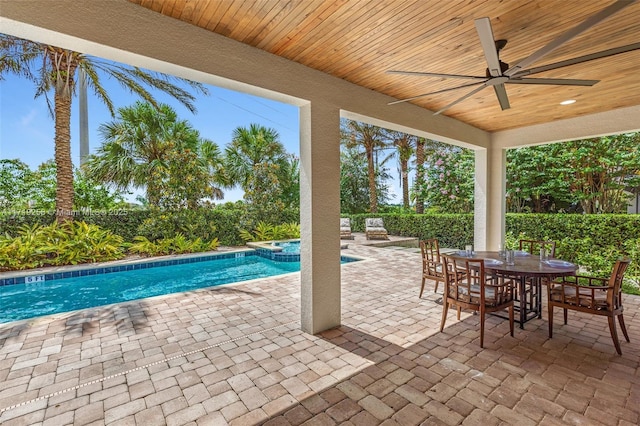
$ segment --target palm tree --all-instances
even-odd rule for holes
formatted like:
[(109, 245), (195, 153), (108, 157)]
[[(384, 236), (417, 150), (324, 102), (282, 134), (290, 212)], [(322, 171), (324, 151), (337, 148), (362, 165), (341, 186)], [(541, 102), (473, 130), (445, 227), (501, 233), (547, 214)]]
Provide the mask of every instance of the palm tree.
[(133, 106), (120, 108), (117, 120), (101, 125), (99, 129), (104, 142), (95, 155), (90, 156), (85, 166), (88, 175), (99, 181), (110, 184), (123, 191), (133, 188), (145, 188), (149, 204), (155, 207), (166, 206), (166, 199), (172, 200), (170, 206), (195, 207), (203, 197), (222, 198), (222, 192), (215, 184), (220, 183), (221, 157), (219, 148), (212, 142), (201, 138), (198, 131), (192, 128), (187, 121), (179, 120), (176, 113), (170, 106), (162, 104), (156, 109), (150, 103), (137, 102)]
[(365, 154), (367, 159), (368, 173), (368, 182), (370, 197), (370, 213), (377, 213), (378, 204), (376, 175), (376, 162), (374, 158), (374, 154), (377, 150), (381, 150), (387, 148), (387, 131), (377, 126), (350, 120), (343, 120), (341, 124), (341, 132), (342, 142), (349, 148), (360, 147), (364, 148)]
[(262, 164), (266, 164), (281, 165), (287, 161), (287, 154), (283, 145), (279, 140), (279, 134), (275, 129), (267, 128), (257, 124), (250, 124), (249, 128), (239, 127), (234, 130), (231, 143), (227, 147), (225, 151), (225, 169), (227, 174), (228, 182), (233, 185), (238, 184), (246, 193), (250, 185), (252, 177), (254, 173), (254, 168)]
[(400, 167), (400, 173), (403, 198), (403, 208), (407, 211), (409, 208), (409, 185), (408, 181), (409, 167), (409, 162), (415, 151), (414, 147), (418, 138), (412, 135), (395, 131), (390, 131), (389, 136), (392, 142), (395, 147)]
[[(415, 186), (423, 185), (424, 180), (425, 149), (425, 138), (419, 137), (416, 142), (416, 171)], [(424, 214), (424, 200), (421, 194), (421, 191), (416, 191), (415, 204), (416, 202), (416, 214)]]
[[(101, 83), (99, 71), (114, 78), (126, 89), (155, 106), (158, 105), (152, 94), (143, 86), (159, 89), (169, 94), (193, 112), (196, 110), (193, 104), (194, 96), (184, 89), (174, 84), (173, 80), (185, 83), (198, 92), (208, 93), (202, 84), (143, 70), (136, 67), (129, 67), (91, 57), (75, 51), (18, 38), (10, 35), (0, 34), (0, 77), (9, 72), (26, 78), (36, 84), (36, 97), (44, 95), (55, 122), (55, 161), (57, 169), (56, 210), (56, 217), (59, 222), (72, 219), (73, 200), (73, 172), (70, 143), (70, 123), (72, 99), (76, 91), (76, 73), (81, 68), (87, 76), (87, 83), (107, 107), (113, 117), (114, 111), (113, 103)], [(53, 91), (53, 102), (49, 96)]]

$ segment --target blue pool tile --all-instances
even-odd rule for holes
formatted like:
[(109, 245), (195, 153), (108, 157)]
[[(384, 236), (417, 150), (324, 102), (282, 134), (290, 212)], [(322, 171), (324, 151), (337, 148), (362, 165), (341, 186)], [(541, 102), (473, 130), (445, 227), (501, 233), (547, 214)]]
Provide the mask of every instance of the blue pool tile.
[[(112, 266), (45, 274), (45, 280), (48, 281), (67, 278), (82, 277), (124, 271), (128, 271), (183, 264), (209, 261), (219, 259), (241, 259), (252, 256), (256, 256), (283, 262), (300, 262), (300, 255), (296, 253), (276, 252), (265, 249), (255, 249), (249, 251), (213, 254), (202, 256), (167, 260), (161, 261), (145, 262), (123, 265)], [(12, 285), (25, 283), (25, 277), (8, 278), (0, 279), (0, 286)], [(342, 255), (340, 260), (344, 263), (360, 260)]]

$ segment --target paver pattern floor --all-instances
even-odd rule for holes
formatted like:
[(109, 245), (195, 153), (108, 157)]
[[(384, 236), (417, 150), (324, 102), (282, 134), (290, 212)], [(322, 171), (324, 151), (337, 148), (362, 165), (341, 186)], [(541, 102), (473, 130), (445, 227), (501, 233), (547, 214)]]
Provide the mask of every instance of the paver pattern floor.
[(300, 331), (299, 274), (142, 300), (67, 314), (0, 325), (0, 425), (252, 425), (256, 424), (275, 425), (440, 425), (537, 425), (637, 425), (640, 421), (640, 297), (625, 296), (625, 317), (632, 343), (622, 342), (623, 356), (615, 355), (606, 320), (569, 312), (569, 325), (562, 325), (562, 311), (557, 312), (553, 339), (548, 339), (546, 313), (509, 337), (507, 321), (496, 317), (488, 318), (484, 350), (479, 347), (478, 317), (467, 314), (458, 323), (452, 311), (443, 334), (438, 331), (442, 309), (431, 286), (419, 300), (421, 262), (419, 253), (353, 244), (343, 252), (365, 257), (369, 260), (342, 265), (342, 326), (315, 336)]

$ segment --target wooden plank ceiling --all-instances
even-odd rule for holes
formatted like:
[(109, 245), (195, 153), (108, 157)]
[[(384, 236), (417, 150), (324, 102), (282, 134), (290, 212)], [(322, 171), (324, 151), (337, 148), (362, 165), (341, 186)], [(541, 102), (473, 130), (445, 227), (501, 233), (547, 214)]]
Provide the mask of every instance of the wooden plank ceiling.
[[(509, 40), (499, 57), (506, 63), (515, 64), (615, 1), (611, 0), (594, 1), (574, 0), (212, 0), (129, 0), (146, 8), (192, 24), (398, 99), (402, 99), (470, 83), (466, 80), (388, 74), (387, 69), (484, 76), (487, 65), (474, 23), (475, 18), (490, 17), (495, 38)], [(592, 87), (506, 84), (511, 109), (501, 110), (493, 89), (489, 86), (443, 113), (489, 132), (536, 124), (640, 104), (640, 49), (614, 56), (537, 74), (533, 77), (592, 79), (601, 81)], [(640, 42), (640, 0), (577, 36), (531, 66), (540, 66), (611, 48)], [(459, 89), (414, 100), (415, 105), (436, 111), (465, 94), (472, 89)], [(575, 98), (576, 104), (563, 107), (559, 102)]]

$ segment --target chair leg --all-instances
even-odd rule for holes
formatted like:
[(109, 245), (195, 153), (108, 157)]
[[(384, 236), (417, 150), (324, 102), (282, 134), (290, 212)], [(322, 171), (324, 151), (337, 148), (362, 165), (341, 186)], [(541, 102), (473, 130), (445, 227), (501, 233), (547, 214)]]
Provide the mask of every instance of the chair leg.
[(440, 331), (442, 332), (444, 328), (448, 311), (449, 304), (446, 299), (447, 298), (444, 298), (443, 303), (443, 310), (441, 322)]
[(459, 306), (457, 306), (457, 320), (460, 321), (461, 313), (461, 307)]
[(624, 336), (627, 342), (631, 342), (630, 341), (627, 331), (622, 314), (621, 313), (618, 317), (619, 323)]
[(611, 334), (612, 339), (617, 352), (620, 355), (622, 355), (621, 349), (618, 337), (615, 323), (615, 319), (612, 315), (608, 317), (609, 326)]
[[(420, 294), (419, 293), (419, 298), (421, 298), (424, 290), (425, 282), (425, 277), (423, 276), (422, 278)], [(437, 286), (437, 283), (436, 284)]]
[(509, 317), (510, 333), (511, 337), (514, 337), (514, 307), (515, 306), (511, 305), (509, 307)]
[(549, 338), (552, 338), (553, 332), (553, 305), (550, 304), (552, 303), (548, 303), (548, 328), (549, 328), (548, 332)]
[(438, 288), (439, 284), (439, 280), (435, 280), (434, 294), (435, 293), (437, 293)]
[(481, 310), (480, 313), (480, 347), (483, 348), (484, 340), (485, 317), (485, 313), (484, 310)]
[(567, 325), (568, 321), (568, 310), (565, 308), (563, 309), (564, 313), (563, 311), (564, 317), (564, 324)]

